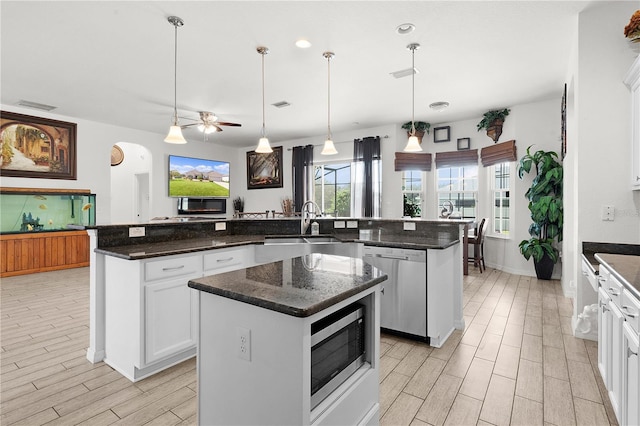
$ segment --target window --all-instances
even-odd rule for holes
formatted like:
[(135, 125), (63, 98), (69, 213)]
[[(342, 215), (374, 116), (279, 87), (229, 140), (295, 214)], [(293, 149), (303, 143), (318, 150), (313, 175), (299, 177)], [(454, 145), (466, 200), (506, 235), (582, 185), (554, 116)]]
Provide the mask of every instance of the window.
[(406, 170), (402, 172), (403, 211), (403, 216), (416, 217), (421, 217), (421, 210), (422, 190), (423, 186), (422, 179), (422, 172), (418, 170)]
[(492, 235), (509, 236), (510, 228), (510, 190), (511, 166), (509, 162), (492, 165), (493, 173), (492, 183), (493, 211), (493, 222)]
[(336, 217), (349, 217), (351, 204), (351, 163), (338, 163), (318, 164), (314, 165), (314, 200), (320, 207), (324, 215)]
[(445, 202), (450, 201), (453, 206), (453, 212), (458, 213), (464, 218), (475, 219), (477, 215), (478, 170), (478, 165), (468, 165), (464, 166), (444, 167), (437, 168), (437, 182), (438, 206), (443, 206)]

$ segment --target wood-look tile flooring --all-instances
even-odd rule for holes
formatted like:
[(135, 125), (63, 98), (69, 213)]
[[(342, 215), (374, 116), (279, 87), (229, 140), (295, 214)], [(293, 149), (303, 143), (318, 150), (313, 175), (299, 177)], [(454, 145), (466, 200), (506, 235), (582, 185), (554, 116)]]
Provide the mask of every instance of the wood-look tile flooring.
[[(570, 328), (571, 300), (563, 297), (559, 281), (543, 281), (489, 269), (481, 274), (472, 267), (464, 283), (464, 310), (466, 325), (465, 331), (456, 331), (441, 349), (383, 334), (381, 346), (381, 384), (380, 397), (382, 425), (544, 425), (615, 425), (615, 419), (596, 366), (597, 343), (572, 337)], [(0, 285), (1, 313), (0, 425), (154, 425), (197, 424), (195, 360), (188, 361), (134, 384), (103, 363), (91, 364), (85, 356), (89, 333), (88, 307), (89, 291), (89, 269), (82, 268), (1, 279)]]

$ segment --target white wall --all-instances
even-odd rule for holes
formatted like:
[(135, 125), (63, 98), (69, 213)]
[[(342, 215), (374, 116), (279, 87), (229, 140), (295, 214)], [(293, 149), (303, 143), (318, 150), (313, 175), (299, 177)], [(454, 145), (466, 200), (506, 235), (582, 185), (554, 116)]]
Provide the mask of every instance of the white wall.
[[(2, 176), (0, 186), (12, 187), (88, 189), (96, 194), (96, 219), (98, 224), (107, 224), (114, 223), (111, 217), (112, 205), (114, 210), (126, 212), (117, 218), (117, 222), (132, 211), (133, 196), (116, 197), (111, 200), (110, 157), (111, 148), (114, 144), (124, 142), (140, 145), (150, 151), (152, 159), (149, 167), (151, 196), (150, 217), (161, 216), (175, 216), (177, 212), (177, 200), (168, 197), (167, 181), (168, 177), (167, 164), (169, 154), (236, 162), (236, 149), (216, 145), (198, 140), (191, 140), (185, 145), (170, 145), (162, 141), (166, 135), (158, 134), (60, 115), (7, 105), (1, 105), (2, 110), (35, 116), (76, 123), (77, 127), (77, 180), (19, 178)], [(231, 197), (244, 184), (239, 181), (242, 176), (235, 173), (231, 175)], [(127, 192), (132, 189), (122, 187), (123, 191)], [(229, 201), (228, 209), (232, 209)]]
[[(640, 244), (640, 193), (631, 191), (630, 93), (622, 81), (637, 54), (632, 51), (623, 35), (623, 29), (638, 6), (638, 2), (612, 2), (587, 9), (579, 15), (576, 52), (566, 80), (574, 85), (570, 106), (574, 108), (575, 122), (569, 121), (568, 155), (565, 161), (566, 172), (565, 189), (570, 206), (565, 225), (565, 260), (567, 264), (563, 272), (563, 288), (568, 294), (580, 275), (580, 259), (582, 241)], [(601, 220), (602, 205), (615, 205), (615, 222), (605, 222)]]

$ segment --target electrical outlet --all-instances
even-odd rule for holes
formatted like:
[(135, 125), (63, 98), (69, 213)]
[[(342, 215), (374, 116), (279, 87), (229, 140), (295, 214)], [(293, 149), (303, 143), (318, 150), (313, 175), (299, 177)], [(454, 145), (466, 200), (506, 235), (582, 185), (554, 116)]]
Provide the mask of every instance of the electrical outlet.
[(404, 222), (403, 225), (403, 230), (408, 230), (415, 231), (416, 229), (416, 223), (414, 222)]
[(236, 327), (237, 345), (237, 350), (238, 358), (243, 359), (247, 361), (251, 361), (251, 331), (248, 329), (240, 327)]
[(226, 222), (216, 222), (215, 225), (215, 230), (217, 231), (221, 231), (226, 230)]
[(130, 227), (129, 230), (129, 237), (144, 237), (145, 235), (145, 227)]
[(334, 221), (334, 228), (336, 229), (340, 229), (345, 228), (345, 221)]
[(355, 229), (358, 228), (358, 221), (347, 221), (346, 223), (346, 227), (351, 229)]
[(602, 206), (602, 210), (601, 219), (604, 221), (614, 221), (615, 217), (615, 207), (610, 205), (604, 205)]

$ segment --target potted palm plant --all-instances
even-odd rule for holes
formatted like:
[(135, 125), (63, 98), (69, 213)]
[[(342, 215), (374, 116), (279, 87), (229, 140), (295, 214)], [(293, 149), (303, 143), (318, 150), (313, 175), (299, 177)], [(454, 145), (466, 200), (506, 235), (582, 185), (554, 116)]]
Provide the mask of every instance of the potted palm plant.
[(536, 174), (525, 196), (529, 201), (528, 207), (531, 214), (532, 223), (529, 228), (530, 239), (521, 241), (519, 247), (522, 255), (528, 260), (533, 257), (537, 278), (547, 280), (551, 278), (554, 266), (559, 261), (559, 252), (554, 242), (561, 242), (563, 235), (563, 165), (557, 161), (558, 156), (556, 152), (539, 150), (534, 153), (530, 153), (531, 146), (526, 149), (526, 154), (520, 160), (518, 166), (518, 175), (521, 180), (534, 169)]
[(413, 122), (409, 121), (409, 122), (404, 123), (401, 127), (407, 131), (407, 137), (411, 136), (412, 126), (415, 127), (415, 135), (418, 139), (420, 144), (422, 141), (422, 139), (425, 134), (429, 134), (431, 124), (426, 122), (421, 121), (417, 121)]
[(505, 117), (509, 115), (510, 110), (505, 108), (501, 110), (492, 110), (484, 113), (483, 118), (477, 125), (478, 132), (479, 130), (486, 129), (487, 136), (488, 136), (496, 143), (502, 133), (502, 127), (505, 120)]

